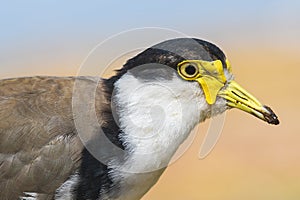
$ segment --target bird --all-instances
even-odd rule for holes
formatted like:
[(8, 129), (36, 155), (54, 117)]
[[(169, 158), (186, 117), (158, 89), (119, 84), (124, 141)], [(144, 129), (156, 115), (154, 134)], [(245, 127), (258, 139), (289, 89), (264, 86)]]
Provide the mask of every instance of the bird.
[(263, 104), (236, 82), (232, 73), (232, 67), (224, 52), (217, 45), (205, 40), (187, 37), (185, 38), (174, 38), (160, 42), (149, 47), (128, 60), (109, 78), (102, 78), (98, 76), (71, 76), (65, 77), (39, 76), (0, 79), (0, 195), (2, 200), (28, 199), (47, 200), (140, 200), (159, 179), (176, 151), (185, 140), (196, 125), (214, 116), (233, 108), (244, 111), (270, 124), (279, 125), (278, 118), (271, 108)]

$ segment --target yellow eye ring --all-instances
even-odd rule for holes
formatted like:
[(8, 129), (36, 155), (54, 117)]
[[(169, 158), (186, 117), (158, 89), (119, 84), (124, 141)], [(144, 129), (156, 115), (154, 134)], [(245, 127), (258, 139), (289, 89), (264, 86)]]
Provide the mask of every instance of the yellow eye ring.
[(178, 70), (181, 76), (182, 74), (183, 78), (192, 79), (198, 76), (199, 72), (199, 69), (197, 65), (193, 63), (183, 63), (183, 64), (178, 66)]

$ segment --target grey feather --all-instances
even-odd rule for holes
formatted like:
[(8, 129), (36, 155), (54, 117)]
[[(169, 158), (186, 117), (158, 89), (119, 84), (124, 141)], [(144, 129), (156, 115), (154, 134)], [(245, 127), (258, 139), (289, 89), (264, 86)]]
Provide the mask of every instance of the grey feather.
[[(29, 77), (25, 78), (21, 78), (0, 80), (0, 193), (1, 199), (17, 199), (22, 196), (24, 196), (24, 192), (33, 192), (38, 194), (38, 199), (53, 199), (55, 191), (64, 181), (77, 170), (80, 165), (80, 157), (83, 146), (77, 134), (73, 119), (72, 108), (72, 93), (75, 80), (80, 82), (81, 85), (98, 84), (101, 89), (101, 81), (85, 77), (65, 77), (61, 78), (53, 77)], [(100, 102), (103, 98), (101, 92), (97, 92), (98, 103), (96, 106), (100, 114)]]

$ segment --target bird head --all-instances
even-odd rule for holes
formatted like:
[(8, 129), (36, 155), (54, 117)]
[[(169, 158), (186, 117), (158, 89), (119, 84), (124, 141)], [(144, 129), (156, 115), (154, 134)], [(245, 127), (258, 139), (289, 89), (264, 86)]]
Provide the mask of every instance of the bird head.
[[(212, 43), (203, 40), (192, 38), (179, 38), (162, 42), (147, 49), (135, 57), (129, 60), (112, 80), (118, 79), (128, 72), (132, 74), (140, 80), (147, 81), (163, 82), (168, 80), (176, 84), (175, 93), (179, 91), (191, 96), (189, 98), (203, 98), (203, 109), (209, 110), (214, 109), (217, 114), (231, 108), (236, 108), (246, 112), (258, 118), (271, 124), (279, 124), (279, 120), (273, 111), (269, 107), (264, 105), (235, 81), (232, 72), (232, 67), (222, 50)], [(182, 87), (183, 89), (179, 90), (180, 86), (190, 84), (190, 87)], [(198, 93), (198, 95), (191, 95), (189, 90), (193, 90), (194, 93)], [(210, 116), (210, 114), (205, 115), (202, 120)]]

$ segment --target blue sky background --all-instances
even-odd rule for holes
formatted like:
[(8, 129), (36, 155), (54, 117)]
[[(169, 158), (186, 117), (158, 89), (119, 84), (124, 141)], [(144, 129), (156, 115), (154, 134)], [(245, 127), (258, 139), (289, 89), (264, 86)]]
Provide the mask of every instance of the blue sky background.
[(291, 48), (299, 48), (300, 22), (300, 16), (298, 12), (300, 8), (300, 1), (294, 1), (240, 1), (235, 0), (225, 1), (160, 1), (156, 0), (148, 1), (69, 1), (52, 1), (48, 0), (42, 1), (16, 1), (2, 1), (0, 5), (0, 59), (2, 76), (13, 76), (16, 71), (22, 74), (30, 74), (29, 68), (45, 63), (44, 72), (41, 68), (34, 72), (41, 74), (49, 72), (47, 64), (52, 63), (56, 71), (55, 63), (63, 63), (66, 71), (72, 71), (75, 66), (79, 65), (82, 60), (94, 46), (108, 37), (121, 31), (139, 27), (159, 27), (170, 28), (192, 36), (208, 39), (217, 43), (226, 49), (232, 48), (236, 45), (252, 45), (273, 47), (284, 46)]
[[(139, 27), (150, 26), (158, 26), (175, 29), (190, 34), (195, 34), (195, 32), (206, 34), (216, 31), (220, 31), (218, 35), (230, 36), (232, 32), (249, 31), (253, 34), (253, 25), (259, 26), (262, 29), (269, 29), (273, 30), (277, 28), (285, 29), (286, 28), (293, 29), (298, 27), (300, 15), (297, 13), (300, 7), (300, 1), (262, 1), (256, 0), (247, 2), (234, 0), (224, 1), (161, 1), (155, 0), (146, 2), (131, 0), (133, 1), (89, 1), (85, 2), (81, 1), (30, 1), (12, 1), (2, 2), (0, 9), (1, 39), (1, 43), (7, 44), (20, 42), (24, 40), (32, 40), (34, 41), (46, 39), (59, 38), (67, 35), (70, 39), (74, 38), (78, 39), (80, 36), (99, 37), (106, 37), (123, 30)], [(256, 30), (260, 33), (264, 30)]]

